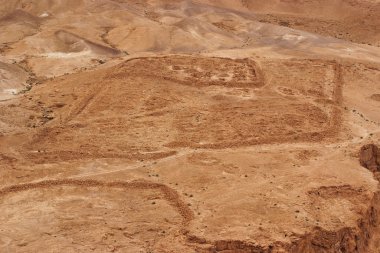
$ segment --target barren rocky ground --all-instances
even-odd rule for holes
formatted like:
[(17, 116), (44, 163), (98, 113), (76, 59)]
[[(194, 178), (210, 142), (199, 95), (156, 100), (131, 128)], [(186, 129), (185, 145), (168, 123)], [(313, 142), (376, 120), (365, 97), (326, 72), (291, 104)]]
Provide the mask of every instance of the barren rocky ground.
[(253, 252), (330, 253), (380, 253), (380, 147), (380, 59), (380, 2), (376, 0), (269, 0), (263, 1), (221, 0), (0, 0), (0, 252), (210, 252), (233, 253)]

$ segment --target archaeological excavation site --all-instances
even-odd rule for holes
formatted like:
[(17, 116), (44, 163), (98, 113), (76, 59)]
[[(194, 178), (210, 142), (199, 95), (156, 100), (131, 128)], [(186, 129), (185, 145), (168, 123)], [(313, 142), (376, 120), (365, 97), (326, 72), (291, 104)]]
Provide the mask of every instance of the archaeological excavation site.
[(342, 253), (380, 253), (380, 0), (0, 0), (0, 253)]

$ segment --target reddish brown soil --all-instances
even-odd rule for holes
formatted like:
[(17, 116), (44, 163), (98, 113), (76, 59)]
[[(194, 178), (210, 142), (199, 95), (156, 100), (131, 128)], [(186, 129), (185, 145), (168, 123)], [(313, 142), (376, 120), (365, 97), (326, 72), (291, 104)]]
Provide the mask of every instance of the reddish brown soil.
[(296, 1), (278, 1), (202, 0), (182, 1), (160, 0), (128, 1), (124, 0), (12, 1), (0, 0), (0, 211), (0, 252), (216, 252), (367, 253), (380, 253), (379, 195), (380, 89), (379, 9), (378, 0)]

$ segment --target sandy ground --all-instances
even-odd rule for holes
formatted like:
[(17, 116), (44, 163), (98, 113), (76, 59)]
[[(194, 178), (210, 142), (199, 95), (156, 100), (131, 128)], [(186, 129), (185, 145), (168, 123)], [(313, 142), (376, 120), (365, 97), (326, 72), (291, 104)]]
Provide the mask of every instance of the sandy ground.
[(47, 1), (0, 1), (0, 172), (0, 252), (311, 252), (380, 252), (378, 173), (359, 165), (359, 150), (366, 143), (380, 144), (380, 39), (379, 27), (380, 3), (376, 1), (264, 1), (177, 1), (161, 0), (131, 1), (115, 0)]

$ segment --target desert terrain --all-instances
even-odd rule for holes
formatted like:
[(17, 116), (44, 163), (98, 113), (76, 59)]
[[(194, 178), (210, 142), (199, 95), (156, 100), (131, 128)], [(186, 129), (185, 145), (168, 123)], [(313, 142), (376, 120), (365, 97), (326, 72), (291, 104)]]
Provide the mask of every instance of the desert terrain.
[(380, 1), (376, 0), (9, 0), (0, 0), (0, 252), (47, 252), (122, 252), (161, 253), (165, 252), (276, 253), (380, 253)]

